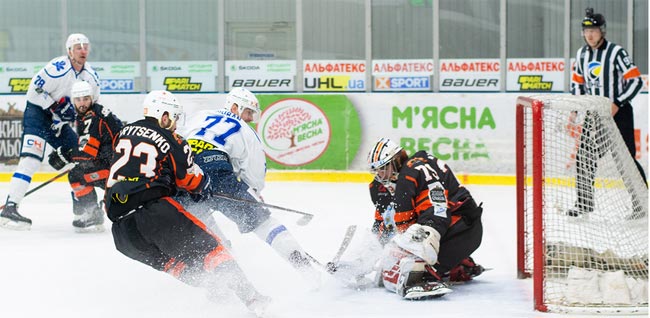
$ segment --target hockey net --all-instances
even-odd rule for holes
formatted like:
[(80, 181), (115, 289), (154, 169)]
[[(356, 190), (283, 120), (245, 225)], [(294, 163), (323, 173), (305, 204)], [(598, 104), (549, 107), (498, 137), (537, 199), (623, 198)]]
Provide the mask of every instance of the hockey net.
[(601, 313), (648, 313), (648, 209), (647, 188), (623, 140), (611, 115), (611, 102), (605, 98), (594, 96), (550, 95), (520, 97), (517, 101), (517, 236), (518, 274), (520, 278), (533, 277), (535, 309), (539, 311)]

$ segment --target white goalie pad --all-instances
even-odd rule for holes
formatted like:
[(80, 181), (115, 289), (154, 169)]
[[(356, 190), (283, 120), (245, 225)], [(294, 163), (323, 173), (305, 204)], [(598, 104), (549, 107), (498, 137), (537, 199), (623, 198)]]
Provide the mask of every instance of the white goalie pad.
[(395, 236), (393, 240), (397, 245), (403, 249), (424, 260), (428, 265), (433, 265), (437, 262), (440, 238), (440, 234), (434, 229), (428, 226), (423, 226), (419, 224), (413, 224), (403, 233)]

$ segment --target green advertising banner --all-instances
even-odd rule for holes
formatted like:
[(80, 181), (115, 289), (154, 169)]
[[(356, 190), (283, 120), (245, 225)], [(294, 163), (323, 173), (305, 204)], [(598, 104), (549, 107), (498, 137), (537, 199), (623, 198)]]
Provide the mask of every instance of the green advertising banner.
[(358, 152), (361, 141), (361, 128), (358, 114), (353, 104), (345, 95), (257, 95), (263, 111), (256, 127), (267, 155), (267, 169), (306, 169), (347, 170)]

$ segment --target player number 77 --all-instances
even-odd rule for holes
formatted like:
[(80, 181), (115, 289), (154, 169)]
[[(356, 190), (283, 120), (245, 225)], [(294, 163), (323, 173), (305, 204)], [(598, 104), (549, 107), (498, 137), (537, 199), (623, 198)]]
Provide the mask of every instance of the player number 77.
[(231, 127), (223, 133), (218, 135), (214, 134), (212, 140), (221, 145), (225, 145), (227, 138), (231, 135), (239, 131), (241, 127), (241, 125), (237, 120), (232, 118), (219, 115), (215, 115), (211, 116), (207, 116), (205, 120), (208, 124), (200, 129), (196, 134), (196, 136), (204, 136), (207, 130), (220, 123)]

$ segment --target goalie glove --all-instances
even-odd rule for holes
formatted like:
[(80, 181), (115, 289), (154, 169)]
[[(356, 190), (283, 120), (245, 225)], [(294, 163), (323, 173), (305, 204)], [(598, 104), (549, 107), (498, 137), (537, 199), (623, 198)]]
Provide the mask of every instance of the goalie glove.
[(428, 265), (433, 265), (437, 262), (440, 242), (440, 235), (438, 231), (429, 226), (418, 224), (417, 223), (412, 225), (403, 233), (396, 236), (393, 240), (399, 247), (423, 259)]

